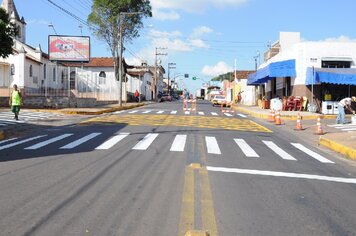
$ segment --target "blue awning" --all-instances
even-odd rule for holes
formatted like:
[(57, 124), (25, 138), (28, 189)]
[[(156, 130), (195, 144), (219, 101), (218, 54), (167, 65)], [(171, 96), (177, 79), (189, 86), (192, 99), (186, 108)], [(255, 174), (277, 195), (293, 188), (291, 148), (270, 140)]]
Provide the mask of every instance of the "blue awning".
[(325, 83), (337, 84), (346, 85), (356, 85), (356, 69), (346, 68), (315, 68), (314, 75), (314, 80), (313, 77), (313, 69), (311, 68), (307, 68), (306, 83), (306, 85)]
[(273, 78), (278, 77), (296, 77), (295, 63), (295, 59), (290, 60), (282, 61), (271, 63), (265, 67), (260, 69), (256, 71), (256, 73), (250, 75), (247, 82), (248, 85), (255, 85), (264, 83)]

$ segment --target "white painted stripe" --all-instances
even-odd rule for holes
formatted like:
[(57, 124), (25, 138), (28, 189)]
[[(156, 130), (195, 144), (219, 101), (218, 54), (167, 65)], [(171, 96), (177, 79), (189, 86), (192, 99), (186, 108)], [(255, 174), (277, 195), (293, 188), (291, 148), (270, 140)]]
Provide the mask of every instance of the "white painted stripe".
[(356, 184), (356, 178), (350, 178), (334, 177), (315, 175), (304, 174), (292, 173), (283, 172), (267, 171), (244, 169), (231, 168), (215, 167), (207, 166), (207, 170), (210, 171), (218, 172), (233, 173), (248, 174), (255, 175), (272, 176), (281, 177), (298, 178), (303, 179), (320, 180), (332, 182), (347, 183)]
[(189, 115), (191, 113), (189, 111), (185, 111), (185, 115)]
[(18, 139), (16, 138), (10, 138), (12, 139), (8, 139), (1, 141), (0, 140), (0, 144), (11, 141)]
[(234, 116), (229, 113), (224, 113), (224, 115), (229, 117)]
[(356, 131), (356, 128), (351, 128), (349, 129), (340, 129), (343, 131)]
[(246, 118), (247, 116), (243, 114), (236, 114), (241, 117)]
[(214, 112), (212, 112), (210, 113), (214, 116), (218, 116), (218, 113)]
[(8, 126), (10, 124), (4, 124), (0, 123), (0, 126)]
[(48, 135), (40, 135), (42, 136), (38, 136), (27, 139), (12, 143), (2, 146), (0, 146), (0, 150), (6, 149), (14, 146), (18, 145), (34, 140), (47, 136)]
[(165, 112), (163, 111), (158, 111), (157, 114), (161, 114)]
[(100, 150), (104, 150), (109, 149), (122, 140), (130, 134), (128, 133), (121, 133), (117, 135), (116, 135), (103, 143), (94, 149)]
[(133, 114), (139, 112), (136, 110), (129, 112), (129, 114)]
[(71, 149), (76, 147), (90, 140), (91, 139), (92, 139), (101, 134), (102, 133), (92, 133), (88, 135), (83, 137), (84, 138), (79, 139), (64, 146), (59, 149)]
[(175, 139), (174, 140), (170, 149), (170, 151), (181, 152), (183, 152), (184, 151), (187, 135), (176, 135)]
[(51, 139), (38, 143), (29, 147), (27, 147), (24, 149), (33, 150), (38, 149), (42, 147), (50, 144), (63, 139), (72, 135), (74, 134), (64, 134), (62, 135), (61, 135), (57, 137), (55, 137)]
[(206, 136), (205, 139), (206, 140), (207, 152), (211, 154), (216, 154), (220, 155), (221, 153), (220, 149), (218, 145), (217, 141), (215, 137), (210, 137)]
[(199, 115), (205, 115), (204, 112), (198, 112)]
[(170, 114), (177, 114), (177, 111), (175, 110), (170, 112), (172, 113)]
[(247, 144), (245, 140), (241, 139), (234, 139), (234, 140), (244, 154), (248, 157), (259, 157), (259, 155)]
[(331, 161), (322, 156), (315, 152), (307, 148), (301, 144), (297, 143), (291, 143), (293, 146), (300, 150), (304, 152), (315, 159), (323, 163), (335, 163)]
[(119, 114), (125, 112), (123, 111), (117, 111), (112, 114)]
[(145, 150), (151, 145), (153, 141), (157, 138), (158, 134), (154, 133), (150, 133), (148, 134), (139, 142), (132, 148), (135, 150)]
[(283, 150), (274, 143), (275, 142), (269, 141), (262, 141), (264, 144), (277, 154), (283, 159), (288, 160), (295, 160), (296, 162), (296, 159), (292, 156)]
[(147, 114), (153, 111), (149, 110), (148, 110), (141, 113), (146, 114)]

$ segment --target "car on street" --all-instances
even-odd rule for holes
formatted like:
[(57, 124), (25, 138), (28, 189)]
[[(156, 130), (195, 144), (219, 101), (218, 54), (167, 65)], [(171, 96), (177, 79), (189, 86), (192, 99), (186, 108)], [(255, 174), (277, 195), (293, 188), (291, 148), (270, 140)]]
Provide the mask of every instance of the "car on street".
[(171, 102), (172, 100), (172, 96), (171, 96), (167, 94), (162, 94), (159, 100), (161, 102), (167, 101)]
[(211, 102), (213, 106), (218, 105), (225, 105), (227, 102), (226, 97), (223, 95), (215, 95), (211, 100)]

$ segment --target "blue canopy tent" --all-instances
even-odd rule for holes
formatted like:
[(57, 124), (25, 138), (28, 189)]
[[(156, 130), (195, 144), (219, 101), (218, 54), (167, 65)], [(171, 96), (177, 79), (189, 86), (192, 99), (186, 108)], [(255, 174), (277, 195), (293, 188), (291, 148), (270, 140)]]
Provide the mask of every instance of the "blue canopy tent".
[(326, 83), (342, 85), (356, 85), (356, 69), (346, 68), (314, 68), (314, 77), (313, 74), (313, 68), (307, 68), (306, 82), (304, 83), (307, 85)]
[(248, 85), (256, 85), (264, 83), (273, 78), (278, 77), (296, 77), (295, 63), (295, 59), (290, 60), (282, 61), (271, 63), (265, 67), (260, 69), (256, 71), (256, 73), (250, 75), (247, 82)]

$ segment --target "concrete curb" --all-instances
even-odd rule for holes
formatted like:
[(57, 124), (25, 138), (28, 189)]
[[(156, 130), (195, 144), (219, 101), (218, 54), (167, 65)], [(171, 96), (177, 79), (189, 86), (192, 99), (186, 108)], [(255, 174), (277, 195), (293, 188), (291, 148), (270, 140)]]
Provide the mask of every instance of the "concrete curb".
[(336, 152), (340, 153), (344, 155), (349, 159), (354, 160), (356, 160), (356, 150), (346, 146), (340, 144), (328, 139), (324, 137), (320, 137), (319, 140), (319, 144), (324, 146)]

